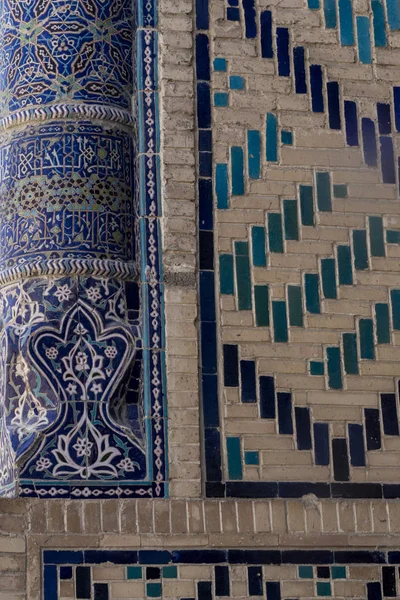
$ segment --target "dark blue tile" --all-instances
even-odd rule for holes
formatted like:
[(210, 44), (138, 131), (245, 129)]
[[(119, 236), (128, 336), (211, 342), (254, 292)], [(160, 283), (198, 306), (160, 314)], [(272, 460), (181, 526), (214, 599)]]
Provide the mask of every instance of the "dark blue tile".
[(44, 572), (43, 590), (44, 594), (44, 600), (58, 600), (58, 590), (57, 567), (54, 565), (47, 565), (45, 564), (43, 572)]
[(214, 293), (215, 279), (213, 271), (201, 271), (200, 274), (200, 313), (201, 321), (216, 321), (215, 297)]
[(192, 550), (188, 549), (189, 550), (172, 551), (172, 560), (174, 564), (180, 563), (187, 564), (208, 564), (223, 563), (227, 562), (227, 550), (211, 549)]
[(251, 39), (256, 37), (257, 35), (256, 17), (255, 0), (242, 0), (243, 4), (244, 15), (245, 27), (245, 32), (246, 38)]
[(297, 446), (298, 450), (309, 450), (312, 448), (311, 435), (311, 430), (310, 413), (309, 408), (303, 407), (295, 407), (296, 438), (297, 442)]
[(198, 150), (200, 151), (211, 152), (212, 148), (212, 131), (208, 129), (199, 130), (198, 135)]
[(204, 82), (199, 82), (197, 85), (197, 113), (198, 127), (201, 129), (207, 129), (211, 127), (211, 96), (210, 87), (208, 83)]
[(326, 466), (330, 464), (329, 436), (329, 425), (326, 423), (314, 423), (313, 429), (314, 431), (314, 441), (315, 465)]
[(383, 431), (385, 435), (399, 435), (399, 427), (397, 409), (397, 403), (395, 394), (385, 393), (381, 393), (381, 407), (382, 413)]
[(77, 599), (84, 600), (91, 599), (91, 592), (92, 588), (91, 581), (91, 567), (78, 566), (76, 569), (75, 581), (76, 597)]
[(261, 418), (274, 419), (276, 414), (275, 394), (275, 390), (274, 377), (270, 376), (260, 376), (259, 380), (260, 390), (260, 414)]
[(375, 125), (372, 120), (367, 118), (362, 118), (362, 136), (363, 142), (364, 160), (368, 166), (377, 166), (377, 144), (375, 130)]
[(163, 565), (171, 563), (172, 558), (170, 552), (165, 550), (139, 550), (139, 563), (143, 565), (159, 565), (159, 564)]
[(337, 498), (350, 498), (357, 499), (380, 498), (382, 497), (382, 488), (381, 484), (367, 483), (331, 483), (332, 497)]
[[(400, 551), (389, 551), (388, 554), (388, 558), (387, 562), (391, 564), (400, 564)], [(396, 486), (399, 487), (400, 487), (400, 486)]]
[(274, 52), (273, 53), (272, 32), (272, 15), (271, 11), (267, 10), (268, 11), (262, 11), (260, 17), (261, 41), (261, 54), (262, 58), (273, 58)]
[(53, 564), (58, 565), (65, 564), (83, 564), (83, 551), (63, 550), (44, 550), (43, 556), (44, 564)]
[(248, 590), (249, 596), (263, 596), (263, 585), (262, 566), (248, 566)]
[(214, 266), (214, 236), (213, 231), (199, 230), (199, 265), (201, 270), (213, 270)]
[(240, 15), (239, 8), (233, 7), (228, 7), (227, 10), (227, 20), (234, 21), (240, 21)]
[(265, 565), (281, 565), (281, 552), (278, 550), (252, 550), (230, 549), (228, 552), (228, 560), (229, 564)]
[(395, 123), (396, 131), (400, 133), (400, 87), (395, 87), (393, 89), (394, 99), (394, 103)]
[(256, 368), (255, 361), (249, 360), (241, 360), (240, 363), (241, 387), (241, 401), (244, 403), (254, 403), (257, 401), (256, 394)]
[(383, 135), (392, 134), (391, 117), (391, 109), (390, 104), (381, 103), (377, 103), (377, 111), (379, 131), (380, 134)]
[(340, 97), (339, 82), (328, 82), (327, 85), (328, 107), (329, 117), (329, 125), (331, 129), (337, 130), (341, 129), (340, 102)]
[(381, 439), (380, 422), (379, 411), (380, 410), (376, 409), (364, 408), (365, 420), (366, 439), (367, 445), (367, 450), (376, 450), (381, 448)]
[(133, 564), (137, 563), (138, 559), (138, 555), (137, 551), (125, 550), (127, 551), (117, 550), (85, 550), (84, 553), (84, 564), (100, 564), (108, 562), (114, 564)]
[(396, 597), (397, 593), (396, 586), (396, 572), (394, 567), (384, 566), (386, 567), (382, 567), (382, 577), (383, 597)]
[(348, 427), (349, 435), (349, 439), (350, 461), (352, 466), (357, 467), (365, 466), (365, 450), (364, 437), (363, 426), (359, 424), (349, 424)]
[(197, 584), (197, 596), (198, 600), (212, 600), (212, 583), (208, 581), (199, 581)]
[(330, 564), (333, 562), (334, 552), (327, 550), (282, 550), (282, 564), (296, 564), (300, 565), (315, 564), (315, 565), (322, 564)]
[(199, 30), (207, 30), (209, 27), (209, 15), (208, 0), (196, 0), (196, 28)]
[(212, 322), (203, 322), (201, 325), (201, 347), (202, 369), (202, 374), (213, 374), (217, 372), (217, 357), (216, 334), (216, 324)]
[(297, 46), (293, 50), (294, 73), (295, 77), (295, 90), (297, 94), (307, 94), (307, 87), (305, 65), (305, 51), (304, 47)]
[(267, 581), (266, 584), (266, 590), (267, 600), (281, 600), (281, 589), (280, 582), (278, 581)]
[(226, 489), (226, 496), (234, 498), (270, 498), (277, 497), (278, 493), (278, 487), (276, 482), (271, 482), (239, 481), (241, 482), (227, 482)]
[(310, 65), (310, 81), (312, 101), (312, 111), (315, 112), (320, 113), (324, 112), (323, 83), (323, 77), (322, 70), (320, 65)]
[(332, 457), (333, 463), (334, 477), (335, 481), (349, 481), (350, 477), (349, 462), (347, 448), (347, 442), (345, 438), (336, 438), (332, 440)]
[(361, 563), (370, 564), (386, 564), (386, 558), (384, 553), (379, 551), (371, 551), (361, 550), (357, 551), (345, 550), (335, 550), (334, 553), (334, 562), (337, 564), (363, 564)]
[(70, 566), (61, 566), (60, 569), (60, 579), (65, 580), (73, 579), (72, 578), (72, 573), (73, 575), (72, 567)]
[(368, 269), (369, 265), (368, 259), (367, 238), (365, 230), (353, 230), (353, 242), (354, 264), (356, 270), (364, 270)]
[(346, 131), (346, 141), (349, 146), (359, 146), (358, 122), (357, 109), (357, 105), (355, 102), (346, 100), (344, 103), (344, 108)]
[(224, 386), (229, 387), (239, 387), (239, 368), (238, 349), (238, 345), (224, 344), (223, 347), (224, 373)]
[(222, 481), (221, 466), (221, 446), (220, 433), (217, 428), (205, 428), (204, 431), (205, 458), (206, 468), (206, 481), (215, 481), (217, 482)]
[(319, 578), (330, 579), (331, 575), (330, 568), (328, 567), (317, 567), (317, 578)]
[(157, 580), (161, 578), (161, 569), (158, 567), (147, 567), (146, 570), (146, 579), (151, 580)]
[(299, 482), (279, 482), (279, 498), (300, 498), (305, 495), (312, 493), (321, 498), (326, 498), (330, 497), (330, 488), (329, 484), (325, 483)]
[[(211, 178), (212, 176), (212, 153), (208, 152), (200, 152), (199, 155), (199, 173), (200, 177), (204, 177)], [(211, 181), (210, 184), (211, 186)]]
[(216, 374), (202, 374), (202, 393), (203, 413), (204, 427), (218, 427), (220, 423), (219, 420), (218, 395), (218, 378)]
[(230, 596), (230, 585), (229, 566), (223, 566), (217, 565), (214, 570), (215, 572), (215, 596)]
[(225, 496), (225, 484), (220, 482), (212, 482), (206, 481), (205, 490), (207, 499), (208, 498), (224, 498)]
[(382, 177), (383, 183), (390, 184), (396, 184), (395, 159), (394, 154), (393, 141), (391, 137), (381, 136), (380, 139), (381, 163), (381, 167)]
[(107, 583), (95, 583), (94, 586), (94, 600), (109, 600), (109, 588)]
[(277, 397), (278, 413), (278, 417), (279, 433), (289, 435), (293, 434), (292, 406), (292, 398), (290, 393), (284, 392), (278, 392)]
[(209, 43), (209, 38), (207, 34), (200, 33), (196, 35), (196, 74), (198, 80), (210, 81), (210, 66)]
[(279, 27), (276, 29), (277, 43), (278, 67), (278, 72), (279, 76), (290, 76), (290, 65), (289, 42), (289, 30), (286, 28)]

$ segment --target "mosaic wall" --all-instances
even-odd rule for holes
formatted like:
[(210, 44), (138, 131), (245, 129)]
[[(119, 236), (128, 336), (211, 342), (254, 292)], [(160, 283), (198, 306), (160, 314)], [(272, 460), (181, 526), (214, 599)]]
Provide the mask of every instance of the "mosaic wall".
[(164, 430), (162, 299), (163, 290), (160, 282), (157, 99), (157, 38), (154, 6), (148, 2), (137, 12), (131, 2), (115, 0), (108, 3), (85, 0), (73, 2), (2, 2), (0, 41), (0, 187), (2, 200), (0, 209), (1, 397), (0, 495), (78, 498), (164, 496), (166, 473)]
[(125, 598), (158, 598), (165, 597), (192, 600), (211, 600), (217, 597), (262, 597), (272, 600), (296, 598), (339, 597), (365, 598), (376, 600), (386, 597), (396, 597), (399, 584), (398, 576), (399, 552), (343, 551), (315, 550), (311, 551), (291, 550), (221, 550), (181, 550), (169, 552), (160, 550), (122, 551), (93, 550), (81, 551), (44, 551), (44, 600), (69, 599), (115, 600)]
[(397, 282), (400, 235), (398, 133), (400, 129), (400, 92), (394, 59), (399, 41), (399, 10), (396, 2), (315, 2), (265, 9), (265, 2), (230, 0), (223, 6), (197, 1), (196, 61), (198, 126), (200, 283), (203, 405), (208, 496), (296, 497), (313, 490), (320, 497), (397, 497), (399, 491), (398, 350), (400, 323), (400, 289)]

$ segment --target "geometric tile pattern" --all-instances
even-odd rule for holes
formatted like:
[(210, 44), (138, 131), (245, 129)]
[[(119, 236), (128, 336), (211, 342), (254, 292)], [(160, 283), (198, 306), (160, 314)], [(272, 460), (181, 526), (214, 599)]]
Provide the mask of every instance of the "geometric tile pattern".
[[(393, 3), (372, 3), (372, 18), (348, 2), (309, 2), (294, 18), (289, 8), (266, 9), (252, 0), (229, 0), (221, 11), (208, 10), (208, 3), (197, 2), (196, 25), (197, 123), (199, 130), (198, 164), (202, 393), (205, 430), (206, 492), (208, 496), (273, 497), (296, 497), (312, 491), (325, 497), (398, 497), (398, 454), (400, 450), (397, 367), (400, 292), (397, 285), (399, 246), (399, 169), (398, 146), (400, 94), (394, 78), (379, 79), (380, 93), (376, 94), (376, 76), (368, 67), (374, 59), (380, 74), (387, 62), (385, 53), (400, 26)], [(338, 62), (332, 63), (329, 53), (338, 50)], [(356, 77), (365, 68), (362, 86)]]
[(271, 600), (318, 597), (353, 597), (373, 599), (396, 596), (399, 589), (398, 568), (399, 552), (307, 550), (220, 550), (145, 550), (141, 551), (75, 550), (68, 551), (46, 550), (43, 554), (43, 582), (44, 600), (70, 599), (115, 600), (119, 598), (156, 598), (167, 597), (208, 600), (218, 597), (262, 597)]

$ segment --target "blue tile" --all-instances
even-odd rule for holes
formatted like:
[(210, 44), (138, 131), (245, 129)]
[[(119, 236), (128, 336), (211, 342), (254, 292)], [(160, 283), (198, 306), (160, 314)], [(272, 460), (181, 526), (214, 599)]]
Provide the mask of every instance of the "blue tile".
[(257, 179), (260, 177), (261, 167), (261, 139), (260, 132), (256, 130), (249, 130), (247, 133), (248, 162), (248, 171), (250, 179)]
[(139, 563), (143, 565), (160, 565), (167, 564), (171, 562), (171, 552), (164, 550), (139, 550)]
[(233, 254), (223, 254), (219, 256), (220, 270), (220, 290), (221, 294), (228, 295), (234, 294), (234, 269)]
[(293, 145), (293, 133), (290, 131), (281, 131), (281, 140), (282, 144), (287, 145)]
[[(211, 482), (218, 482), (222, 480), (221, 463), (221, 444), (220, 433), (218, 428), (204, 428), (204, 446), (206, 470), (206, 481)], [(154, 564), (160, 564), (159, 562)]]
[(324, 0), (324, 12), (325, 24), (326, 28), (335, 29), (337, 25), (336, 2), (336, 0)]
[(371, 583), (367, 583), (367, 600), (382, 600), (382, 591), (380, 582), (369, 582)]
[(224, 371), (224, 386), (229, 387), (239, 387), (239, 369), (238, 346), (236, 345), (228, 344), (224, 344), (223, 347)]
[(243, 149), (238, 146), (233, 146), (231, 149), (231, 187), (232, 195), (244, 195), (244, 156)]
[(209, 4), (208, 0), (196, 0), (196, 28), (199, 30), (207, 30), (209, 27)]
[(399, 4), (397, 0), (386, 0), (387, 17), (388, 21), (389, 27), (392, 31), (400, 30), (400, 8)]
[(350, 46), (354, 45), (354, 34), (353, 13), (351, 0), (339, 0), (339, 11), (340, 33), (340, 41), (343, 46)]
[(242, 0), (244, 14), (245, 28), (245, 34), (247, 39), (254, 39), (257, 35), (256, 17), (255, 0)]
[(203, 374), (215, 374), (217, 369), (217, 364), (216, 333), (216, 326), (215, 322), (203, 322), (200, 329), (201, 333), (201, 347), (202, 369)]
[(181, 550), (172, 552), (172, 557), (173, 563), (196, 564), (210, 564), (231, 562), (227, 560), (227, 550), (213, 550), (203, 549), (201, 550)]
[(311, 566), (302, 565), (298, 567), (298, 574), (299, 578), (304, 579), (312, 579), (314, 578), (314, 574), (313, 567)]
[(305, 51), (304, 47), (296, 46), (293, 50), (294, 73), (295, 75), (295, 90), (297, 94), (307, 94), (307, 87), (305, 65)]
[(343, 387), (341, 368), (340, 352), (340, 348), (333, 347), (326, 348), (327, 359), (328, 387), (331, 389), (342, 389)]
[(296, 437), (298, 450), (309, 450), (312, 448), (311, 435), (311, 426), (310, 413), (309, 408), (305, 407), (300, 407), (296, 406), (295, 409)]
[(353, 147), (359, 145), (358, 123), (357, 108), (357, 104), (352, 101), (345, 100), (344, 105), (345, 120), (346, 130), (346, 140), (348, 145)]
[(211, 96), (210, 87), (208, 83), (204, 82), (197, 83), (197, 112), (198, 128), (203, 129), (207, 129), (211, 127)]
[(274, 336), (274, 342), (281, 343), (288, 342), (288, 329), (286, 309), (286, 303), (283, 301), (273, 301), (272, 304), (273, 326)]
[(390, 343), (390, 327), (389, 312), (389, 308), (388, 304), (384, 303), (376, 303), (375, 306), (375, 314), (376, 322), (377, 340), (378, 344), (386, 344)]
[(380, 422), (379, 409), (364, 409), (365, 419), (366, 440), (367, 444), (367, 450), (377, 450), (381, 448), (381, 437)]
[(274, 419), (276, 414), (275, 397), (275, 390), (274, 377), (270, 376), (260, 376), (259, 380), (260, 386), (260, 414), (261, 418)]
[(219, 427), (218, 391), (218, 379), (216, 374), (202, 374), (202, 393), (203, 413), (204, 427)]
[(277, 128), (277, 119), (275, 115), (271, 113), (267, 113), (266, 128), (266, 160), (270, 162), (277, 162), (278, 158), (278, 151)]
[(354, 262), (354, 266), (356, 270), (365, 270), (369, 268), (368, 256), (366, 230), (353, 230), (353, 242)]
[(272, 32), (272, 15), (271, 11), (267, 10), (261, 12), (260, 20), (261, 38), (261, 54), (262, 58), (273, 58), (274, 52), (273, 53)]
[(326, 466), (330, 464), (329, 439), (329, 425), (326, 423), (314, 423), (313, 430), (314, 428), (314, 442), (315, 464), (321, 466)]
[(357, 16), (356, 19), (357, 32), (358, 50), (358, 54), (360, 62), (364, 64), (372, 64), (372, 53), (371, 44), (370, 27), (369, 16)]
[(344, 367), (347, 374), (358, 375), (359, 373), (358, 362), (357, 339), (355, 333), (343, 333), (342, 337), (343, 341)]
[(350, 473), (348, 453), (347, 446), (347, 440), (343, 438), (337, 438), (332, 440), (332, 454), (334, 477), (335, 481), (350, 481)]
[(321, 259), (321, 267), (322, 289), (325, 298), (333, 299), (337, 299), (337, 284), (336, 280), (335, 259), (329, 258)]
[(319, 278), (318, 274), (305, 274), (304, 278), (305, 282), (305, 287), (306, 307), (307, 311), (314, 314), (320, 314), (320, 306), (319, 283)]
[(213, 259), (214, 261), (214, 248), (213, 231), (199, 230), (199, 263), (200, 269), (209, 270), (213, 270), (214, 266)]
[(215, 93), (214, 94), (214, 106), (219, 107), (227, 107), (229, 104), (229, 97), (228, 93), (224, 92), (217, 92)]
[(262, 267), (266, 267), (266, 256), (265, 243), (266, 245), (265, 236), (265, 231), (264, 227), (260, 226), (253, 226), (251, 230), (252, 242), (252, 250), (253, 266)]
[(284, 225), (285, 239), (290, 240), (298, 240), (299, 238), (298, 215), (297, 200), (283, 200)]
[(251, 360), (241, 360), (240, 363), (241, 389), (241, 401), (244, 403), (256, 403), (257, 399), (256, 396), (256, 368), (255, 361)]
[(329, 125), (331, 129), (336, 130), (341, 130), (340, 100), (339, 82), (328, 82), (327, 85), (328, 106), (329, 118)]
[(367, 118), (362, 118), (362, 136), (363, 142), (364, 160), (368, 166), (377, 166), (377, 144), (375, 130), (375, 125), (372, 120)]
[(213, 206), (212, 183), (210, 179), (199, 178), (199, 182), (198, 186), (199, 192), (199, 229), (203, 230), (207, 230), (211, 231), (213, 228)]
[[(397, 597), (396, 580), (396, 571), (395, 567), (391, 567), (382, 567), (382, 577), (383, 597)], [(376, 598), (376, 595), (373, 596)]]
[(196, 34), (196, 71), (197, 79), (199, 80), (210, 81), (210, 67), (209, 44), (209, 38), (207, 34), (201, 34)]
[(390, 294), (391, 300), (392, 309), (392, 313), (393, 329), (396, 330), (400, 330), (400, 290), (391, 290)]
[(323, 376), (325, 371), (324, 368), (324, 362), (320, 361), (310, 361), (310, 375), (315, 376)]
[(282, 392), (277, 393), (278, 417), (279, 434), (292, 435), (293, 433), (292, 406), (292, 398), (290, 393)]
[(60, 569), (60, 579), (63, 580), (68, 580), (72, 579), (73, 572), (71, 566), (61, 566)]
[(331, 584), (330, 582), (325, 582), (317, 581), (316, 585), (317, 595), (318, 596), (320, 597), (325, 596), (330, 596), (332, 595)]
[(312, 111), (315, 112), (320, 113), (324, 112), (323, 82), (323, 78), (322, 69), (320, 65), (310, 65), (310, 79), (312, 102)]
[(256, 466), (259, 465), (259, 452), (257, 451), (245, 451), (244, 456), (246, 465)]
[(394, 100), (394, 105), (395, 121), (396, 131), (400, 132), (400, 87), (395, 87), (393, 88)]
[(222, 163), (216, 164), (215, 181), (215, 189), (217, 200), (217, 209), (226, 209), (229, 207), (228, 192), (228, 169), (227, 164)]
[(307, 226), (314, 226), (314, 209), (313, 190), (312, 186), (299, 185), (300, 195), (300, 201), (301, 219), (302, 225)]
[(318, 208), (321, 211), (328, 212), (332, 212), (332, 198), (330, 173), (326, 172), (317, 172), (316, 175), (317, 202)]
[(360, 346), (360, 350), (361, 358), (364, 359), (374, 360), (375, 356), (374, 339), (373, 323), (372, 319), (360, 319), (359, 324)]
[(124, 551), (118, 550), (85, 550), (84, 555), (85, 559), (84, 560), (85, 564), (99, 564), (107, 562), (114, 564), (133, 564), (137, 563), (138, 559), (138, 555), (137, 551), (132, 551), (128, 550)]
[(54, 565), (50, 565), (46, 564), (48, 565), (44, 565), (44, 577), (43, 584), (44, 600), (57, 600), (59, 596), (58, 595), (57, 567)]
[(390, 184), (396, 184), (395, 161), (393, 143), (392, 137), (381, 136), (380, 139), (381, 163), (381, 167), (382, 177), (383, 183)]
[(157, 598), (161, 597), (162, 593), (162, 587), (161, 583), (146, 583), (146, 596), (152, 598)]
[(356, 467), (360, 467), (365, 466), (365, 446), (364, 439), (363, 426), (359, 424), (348, 424), (349, 439), (350, 461), (352, 466)]
[(91, 568), (84, 566), (77, 566), (76, 569), (75, 582), (76, 594), (76, 598), (84, 600), (88, 599), (89, 600), (91, 599), (91, 591), (92, 587), (91, 582)]
[(227, 10), (227, 20), (234, 21), (240, 21), (240, 13), (239, 8), (228, 7)]
[(371, 256), (380, 257), (385, 257), (385, 248), (383, 228), (383, 221), (382, 217), (374, 216), (369, 216), (369, 232), (370, 244)]
[(294, 326), (303, 327), (303, 314), (302, 291), (301, 286), (288, 285), (288, 294), (289, 316), (289, 325)]
[(282, 218), (280, 213), (268, 213), (268, 234), (269, 252), (282, 253), (284, 252), (283, 240), (282, 225)]
[(386, 242), (392, 244), (400, 244), (400, 231), (398, 230), (386, 230)]
[(214, 292), (215, 287), (215, 277), (213, 271), (201, 271), (199, 277), (200, 299), (200, 317), (202, 321), (216, 321), (215, 295)]
[(215, 71), (224, 72), (227, 70), (227, 63), (225, 58), (217, 57), (218, 58), (214, 58), (213, 65)]
[(229, 567), (227, 566), (216, 565), (214, 568), (215, 574), (215, 596), (230, 596), (230, 582)]
[(204, 177), (211, 178), (212, 176), (212, 153), (210, 152), (199, 152), (199, 173), (200, 177)]
[(279, 76), (290, 76), (290, 65), (289, 42), (289, 31), (287, 28), (277, 27), (276, 31), (277, 43), (278, 67), (278, 72)]
[(385, 16), (383, 4), (383, 0), (371, 0), (371, 6), (373, 13), (373, 19), (374, 41), (376, 47), (386, 47), (387, 43), (386, 30), (385, 20)]
[(256, 312), (256, 327), (269, 327), (270, 323), (269, 306), (269, 289), (268, 285), (255, 285), (254, 288), (255, 314)]
[(380, 394), (381, 404), (382, 417), (383, 429), (384, 435), (399, 436), (399, 425), (397, 409), (397, 403), (395, 394), (385, 393)]
[(263, 583), (262, 566), (248, 566), (248, 592), (249, 596), (263, 596)]
[(314, 10), (318, 10), (320, 7), (320, 1), (318, 0), (307, 0), (307, 5), (309, 9)]
[(54, 565), (63, 564), (83, 564), (83, 551), (63, 550), (45, 550), (43, 554), (43, 559), (45, 564), (56, 564)]
[(94, 600), (109, 600), (109, 587), (108, 583), (94, 583), (93, 589), (94, 591)]
[(334, 197), (337, 198), (347, 198), (348, 196), (348, 192), (347, 185), (343, 184), (336, 184), (333, 186), (334, 192)]
[(248, 242), (235, 242), (235, 252), (236, 274), (236, 285), (238, 300), (238, 310), (251, 310), (252, 306), (251, 281), (250, 264), (248, 246)]
[(227, 437), (226, 440), (227, 451), (228, 469), (228, 476), (230, 480), (242, 480), (243, 478), (242, 462), (241, 453), (241, 445), (239, 437)]
[(235, 90), (244, 90), (245, 88), (245, 81), (243, 77), (236, 75), (234, 75), (229, 77), (229, 85), (230, 89)]

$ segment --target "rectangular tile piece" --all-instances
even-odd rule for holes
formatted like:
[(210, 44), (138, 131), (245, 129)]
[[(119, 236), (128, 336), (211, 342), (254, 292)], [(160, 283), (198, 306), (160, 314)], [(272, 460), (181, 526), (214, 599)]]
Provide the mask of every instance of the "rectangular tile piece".
[(356, 19), (357, 32), (358, 54), (360, 62), (364, 64), (372, 64), (371, 34), (370, 36), (370, 22), (368, 16), (357, 16)]
[(337, 288), (336, 275), (335, 260), (331, 258), (321, 259), (321, 264), (322, 286), (323, 294), (325, 298), (333, 299), (337, 298)]
[(328, 381), (328, 385), (330, 389), (342, 389), (343, 385), (341, 370), (340, 348), (334, 347), (326, 348), (327, 361)]
[(266, 122), (266, 160), (270, 162), (277, 162), (278, 158), (278, 139), (277, 124), (277, 120), (276, 116), (272, 113), (267, 113)]
[(306, 308), (308, 312), (315, 314), (320, 314), (320, 305), (319, 282), (319, 278), (318, 274), (305, 274), (304, 279), (305, 286)]
[(343, 343), (344, 367), (347, 374), (355, 375), (359, 374), (358, 362), (357, 339), (355, 333), (345, 333), (342, 335)]
[(338, 5), (339, 12), (340, 34), (340, 41), (343, 46), (350, 46), (354, 45), (354, 35), (353, 12), (351, 0), (339, 0)]
[(271, 419), (275, 419), (276, 409), (275, 388), (274, 377), (270, 376), (260, 376), (259, 381), (260, 391), (259, 389), (260, 397), (260, 414), (261, 418)]
[(257, 399), (256, 396), (256, 368), (255, 361), (249, 360), (241, 360), (240, 363), (241, 385), (241, 401), (244, 403), (255, 403)]
[(301, 286), (288, 285), (288, 294), (289, 316), (289, 325), (294, 326), (303, 327), (303, 314), (302, 295), (302, 291)]
[(381, 448), (381, 435), (380, 424), (379, 409), (364, 409), (365, 417), (366, 438), (367, 446), (367, 450), (376, 450)]
[(299, 185), (300, 197), (300, 203), (301, 219), (302, 225), (307, 226), (314, 226), (314, 211), (313, 190), (312, 186)]
[(349, 439), (350, 461), (352, 466), (357, 467), (361, 467), (365, 466), (365, 451), (364, 432), (362, 424), (348, 424)]
[(338, 269), (339, 281), (339, 285), (353, 285), (352, 261), (351, 254), (351, 250), (350, 246), (338, 245), (337, 247)]
[(91, 591), (92, 587), (91, 582), (91, 568), (84, 566), (77, 566), (76, 569), (75, 580), (76, 594), (76, 598), (80, 600), (87, 599), (91, 600)]
[(314, 435), (314, 442), (315, 464), (322, 466), (326, 466), (330, 464), (329, 436), (329, 425), (326, 423), (314, 423), (313, 429)]
[(215, 568), (215, 596), (230, 596), (230, 585), (229, 566), (224, 566), (217, 565)]
[(289, 435), (293, 434), (292, 406), (292, 398), (290, 393), (282, 392), (277, 393), (278, 417), (278, 421), (279, 433)]
[(359, 324), (360, 353), (362, 359), (366, 359), (373, 360), (375, 356), (374, 338), (373, 323), (372, 319), (360, 319)]
[(371, 256), (381, 257), (385, 257), (385, 247), (383, 229), (383, 221), (382, 217), (376, 216), (369, 216), (369, 234), (370, 242)]
[(250, 179), (257, 179), (260, 177), (261, 165), (261, 136), (259, 130), (249, 130), (247, 133), (248, 157), (248, 172)]
[(256, 267), (266, 267), (265, 232), (264, 227), (256, 226), (251, 227), (252, 247), (252, 253), (253, 265)]
[(286, 303), (283, 301), (273, 301), (272, 304), (273, 324), (274, 336), (274, 341), (283, 343), (288, 341), (288, 327), (287, 320)]
[(367, 270), (369, 266), (368, 255), (366, 230), (353, 230), (353, 246), (354, 262), (354, 266), (356, 270)]
[(241, 448), (240, 437), (227, 437), (226, 442), (227, 449), (228, 469), (228, 475), (230, 480), (241, 480), (243, 477), (242, 467)]
[(299, 240), (298, 214), (297, 201), (295, 200), (284, 200), (283, 203), (284, 221), (284, 225), (285, 239), (290, 240)]
[(332, 210), (331, 185), (330, 174), (327, 172), (317, 172), (316, 175), (317, 204), (320, 211), (329, 212), (333, 211)]
[(311, 435), (311, 427), (310, 412), (309, 408), (296, 406), (295, 409), (296, 436), (297, 442), (297, 446), (298, 450), (309, 450), (312, 448)]
[(268, 213), (268, 243), (270, 252), (283, 253), (284, 251), (283, 237), (282, 226), (282, 218), (280, 213)]
[(231, 189), (232, 195), (243, 195), (245, 190), (244, 167), (244, 156), (243, 149), (238, 146), (233, 146), (231, 149)]
[(256, 327), (268, 327), (270, 324), (269, 301), (269, 287), (266, 285), (255, 285), (254, 288), (255, 312), (256, 314)]
[(375, 306), (375, 316), (376, 322), (377, 340), (378, 344), (385, 344), (390, 343), (390, 327), (389, 312), (389, 308), (388, 304), (384, 303), (376, 303)]
[(289, 43), (289, 31), (287, 28), (277, 27), (276, 32), (277, 43), (278, 66), (278, 72), (279, 76), (290, 76), (290, 66)]
[(350, 473), (346, 439), (342, 438), (337, 438), (332, 440), (332, 452), (334, 473), (334, 477), (335, 481), (350, 481)]
[(273, 58), (274, 54), (273, 50), (272, 35), (272, 15), (271, 11), (267, 10), (261, 12), (260, 18), (261, 38), (261, 54), (263, 58)]
[(228, 295), (234, 295), (234, 263), (232, 254), (223, 254), (219, 256), (220, 279), (220, 290), (221, 294)]
[(396, 395), (389, 393), (383, 393), (380, 395), (382, 416), (383, 431), (385, 435), (399, 436), (399, 425), (398, 416)]
[(224, 385), (227, 387), (239, 387), (239, 368), (238, 349), (237, 345), (224, 344), (223, 347), (224, 376)]
[(386, 47), (387, 43), (386, 29), (385, 18), (385, 12), (383, 4), (383, 0), (371, 0), (371, 6), (373, 14), (373, 23), (374, 43), (376, 47)]
[(294, 73), (295, 75), (295, 88), (296, 94), (307, 94), (307, 86), (305, 64), (305, 51), (304, 47), (296, 46), (293, 50)]
[(252, 306), (251, 283), (250, 264), (248, 242), (235, 242), (236, 281), (236, 286), (238, 298), (238, 310), (251, 310)]

